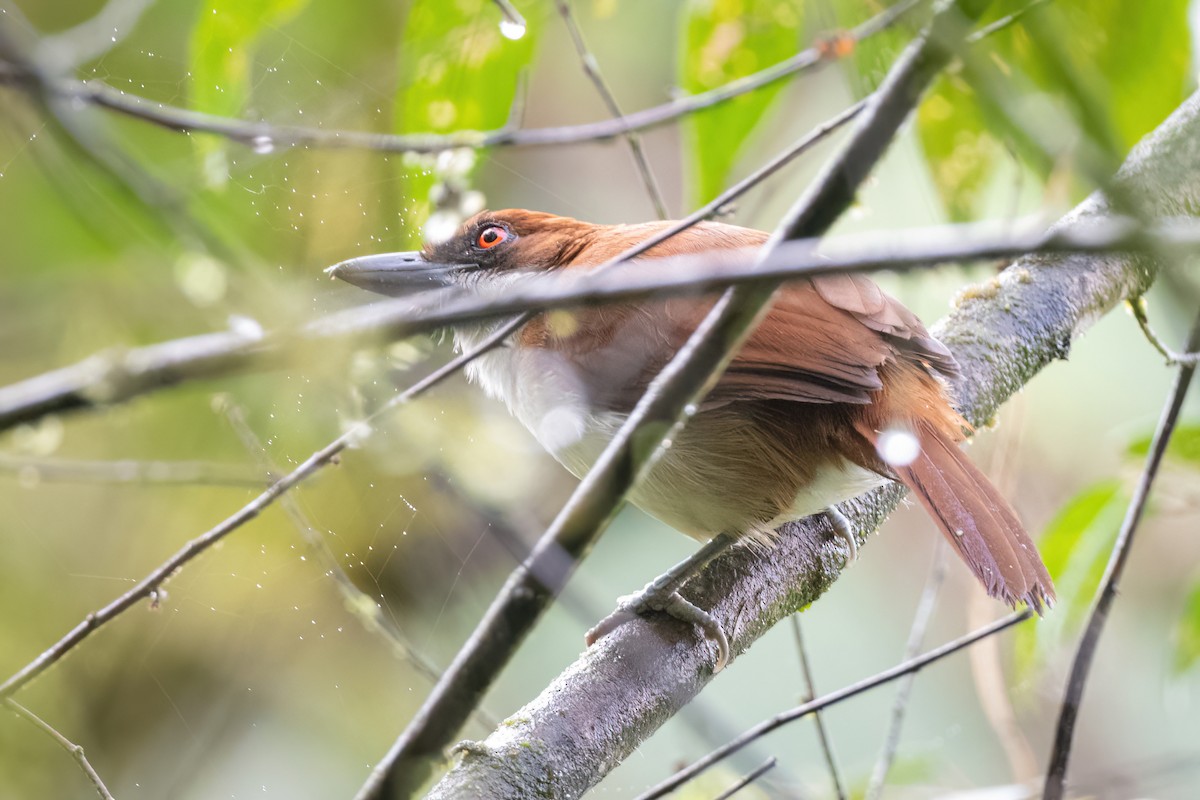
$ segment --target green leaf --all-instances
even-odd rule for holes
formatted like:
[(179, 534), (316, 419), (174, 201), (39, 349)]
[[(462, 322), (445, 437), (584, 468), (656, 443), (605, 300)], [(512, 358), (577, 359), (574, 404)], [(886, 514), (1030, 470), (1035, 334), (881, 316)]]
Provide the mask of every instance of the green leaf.
[(956, 222), (973, 219), (979, 206), (981, 193), (992, 174), (997, 160), (1003, 153), (1002, 145), (989, 133), (969, 87), (960, 78), (943, 76), (937, 83), (917, 111), (917, 134), (929, 162), (932, 177), (945, 205), (948, 216)]
[[(406, 133), (420, 132), (439, 133), (492, 130), (503, 127), (509, 118), (523, 70), (532, 58), (539, 27), (534, 22), (519, 39), (510, 39), (501, 32), (501, 18), (492, 0), (456, 0), (444, 3), (414, 2), (406, 19), (399, 50), (398, 87), (394, 105), (394, 130)], [(430, 205), (428, 195), (438, 178), (430, 169), (414, 169), (413, 159), (408, 159), (409, 168), (403, 176), (404, 192), (411, 201), (405, 215), (410, 228), (427, 216)], [(522, 4), (521, 10), (529, 20), (555, 19), (544, 8), (544, 1)]]
[(1196, 585), (1191, 591), (1185, 603), (1183, 612), (1176, 624), (1173, 637), (1175, 642), (1174, 667), (1179, 673), (1193, 668), (1200, 659), (1200, 585)]
[[(406, 21), (399, 51), (399, 83), (395, 106), (395, 129), (400, 132), (423, 132), (482, 131), (502, 127), (508, 119), (518, 82), (519, 71), (530, 61), (538, 28), (533, 26), (518, 39), (505, 38), (500, 29), (501, 18), (492, 0), (456, 0), (447, 3), (417, 2), (413, 4)], [(530, 18), (539, 18), (527, 4), (521, 7)]]
[[(263, 31), (282, 24), (296, 15), (308, 4), (308, 0), (204, 0), (191, 35), (190, 50), (192, 81), (190, 87), (190, 104), (197, 110), (228, 117), (241, 116), (250, 97), (252, 56), (255, 44)], [(201, 136), (194, 137), (198, 151), (203, 158), (206, 176), (210, 185), (222, 185), (228, 176), (225, 161), (225, 143), (217, 137)]]
[[(1175, 109), (1187, 95), (1193, 81), (1190, 74), (1191, 48), (1186, 15), (1188, 0), (1163, 0), (1148, 14), (1143, 0), (1056, 0), (1036, 8), (1014, 24), (971, 46), (979, 56), (1014, 78), (1013, 87), (1021, 87), (1021, 77), (1048, 94), (1054, 103), (1071, 111), (1075, 121), (1095, 142), (1120, 156)], [(976, 217), (984, 187), (1002, 150), (994, 136), (988, 134), (977, 98), (962, 84), (943, 78), (920, 107), (917, 129), (938, 189), (953, 219)], [(1029, 0), (1005, 0), (994, 4), (985, 23), (1004, 17), (1026, 6)], [(1030, 164), (1044, 175), (1050, 162)]]
[(1083, 617), (1100, 582), (1124, 514), (1127, 500), (1120, 481), (1114, 479), (1096, 483), (1082, 490), (1065, 505), (1048, 525), (1040, 538), (1039, 549), (1055, 584), (1057, 599), (1054, 610), (1038, 624), (1021, 626), (1016, 633), (1016, 652), (1018, 671), (1026, 671), (1033, 667), (1040, 655), (1075, 629)]
[[(680, 65), (680, 84), (689, 93), (701, 93), (779, 62), (795, 54), (799, 50), (801, 16), (800, 5), (790, 0), (691, 0), (686, 7), (683, 24), (683, 47)], [(690, 167), (692, 200), (697, 204), (709, 201), (724, 188), (731, 171), (748, 138), (784, 84), (777, 83), (689, 116), (684, 125)]]
[[(1194, 467), (1200, 467), (1200, 422), (1177, 426), (1173, 432), (1166, 451), (1168, 457), (1184, 462)], [(1152, 436), (1147, 435), (1132, 442), (1127, 449), (1127, 454), (1134, 457), (1144, 458), (1149, 452)]]
[[(1189, 0), (1157, 0), (1150, 14), (1144, 0), (1055, 0), (1029, 15), (1023, 24), (1035, 27), (1042, 34), (1034, 39), (1022, 25), (1014, 27), (1009, 50), (1021, 65), (1028, 59), (1030, 75), (1041, 85), (1054, 93), (1069, 97), (1068, 81), (1079, 80), (1093, 101), (1101, 103), (1105, 117), (1093, 123), (1111, 127), (1119, 144), (1128, 149), (1163, 120), (1186, 98), (1190, 83), (1191, 44), (1187, 15)], [(1057, 66), (1056, 52), (1071, 68), (1074, 75), (1066, 75)], [(1102, 144), (1110, 133), (1106, 130), (1087, 131)], [(1019, 7), (1025, 0), (1015, 0), (1001, 5)]]

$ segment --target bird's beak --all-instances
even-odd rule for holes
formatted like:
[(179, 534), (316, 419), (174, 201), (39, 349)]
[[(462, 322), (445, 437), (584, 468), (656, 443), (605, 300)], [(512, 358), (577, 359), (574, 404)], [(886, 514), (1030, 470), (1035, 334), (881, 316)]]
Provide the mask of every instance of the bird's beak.
[(344, 261), (325, 270), (329, 275), (370, 291), (389, 296), (408, 296), (422, 291), (444, 288), (452, 285), (452, 272), (473, 266), (429, 261), (421, 251), (412, 251), (364, 256)]

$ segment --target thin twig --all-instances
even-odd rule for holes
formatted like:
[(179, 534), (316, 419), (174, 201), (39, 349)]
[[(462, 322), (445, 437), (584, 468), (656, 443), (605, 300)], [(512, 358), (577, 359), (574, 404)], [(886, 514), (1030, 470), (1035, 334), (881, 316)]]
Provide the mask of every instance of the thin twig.
[(509, 0), (492, 0), (498, 8), (505, 21), (516, 29), (518, 29), (523, 32), (526, 28), (527, 24), (524, 18)]
[(404, 392), (392, 398), (375, 412), (308, 458), (290, 473), (271, 485), (259, 496), (213, 528), (192, 540), (143, 578), (131, 589), (98, 611), (90, 614), (57, 642), (0, 685), (0, 698), (7, 698), (58, 661), (93, 633), (141, 600), (151, 596), (181, 567), (254, 518), (290, 489), (335, 460), (342, 451), (369, 434), (373, 421), (393, 408), (418, 396), (455, 373), (468, 361), (498, 345), (526, 320), (519, 318), (499, 328), (473, 351), (463, 354), (439, 368)]
[[(887, 776), (898, 748), (902, 726), (917, 674), (913, 673), (900, 680), (895, 697), (883, 746), (873, 768), (864, 796), (868, 800), (876, 800), (882, 796)], [(905, 660), (914, 658), (923, 646), (924, 641), (946, 573), (946, 556), (947, 548), (943, 539), (939, 536), (935, 543), (934, 555), (928, 576), (914, 616), (904, 654)]]
[[(222, 136), (251, 148), (270, 141), (275, 147), (350, 148), (388, 152), (434, 153), (462, 147), (475, 148), (561, 145), (617, 138), (630, 131), (640, 131), (670, 122), (772, 84), (792, 75), (824, 66), (830, 56), (818, 47), (811, 47), (782, 62), (708, 92), (684, 97), (619, 118), (579, 125), (517, 130), (506, 128), (485, 132), (467, 132), (445, 135), (423, 134), (395, 135), (246, 121), (199, 112), (143, 98), (96, 81), (80, 81), (62, 78), (47, 80), (44, 88), (67, 100), (76, 100), (98, 106), (174, 131), (204, 133)], [(857, 41), (889, 28), (924, 0), (903, 0), (852, 30), (847, 36)], [(0, 62), (0, 83), (27, 83), (32, 78), (28, 70), (17, 64)]]
[(910, 660), (817, 699), (771, 717), (749, 729), (738, 737), (676, 773), (650, 790), (638, 796), (635, 800), (652, 800), (666, 795), (716, 763), (756, 740), (784, 725), (908, 674), (914, 673), (927, 666), (960, 650), (1032, 617), (1032, 611), (1026, 610), (1011, 615)]
[[(530, 561), (514, 571), (444, 675), (403, 733), (368, 775), (357, 800), (378, 797), (386, 782), (401, 793), (413, 791), (432, 770), (432, 764), (462, 725), (468, 713), (499, 674), (618, 509), (627, 491), (652, 467), (661, 450), (662, 441), (678, 428), (683, 410), (713, 384), (767, 308), (776, 286), (765, 285), (728, 288), (685, 344), (658, 375), (536, 547)], [(972, 16), (982, 12), (985, 3), (960, 0), (940, 7), (919, 39), (901, 56), (856, 123), (854, 132), (769, 240), (758, 261), (766, 261), (783, 241), (823, 235), (853, 201), (854, 195), (927, 88), (965, 36)], [(544, 557), (559, 559), (564, 552), (574, 561), (549, 584), (540, 578), (538, 560)]]
[(732, 797), (744, 788), (757, 780), (763, 775), (775, 767), (777, 763), (777, 757), (771, 757), (758, 767), (740, 779), (734, 784), (714, 798), (714, 800), (727, 800)]
[[(611, 89), (601, 74), (598, 62), (584, 41), (582, 32), (571, 10), (567, 0), (555, 0), (556, 6), (566, 26), (585, 73), (594, 86), (613, 117), (619, 120), (626, 119)], [(640, 136), (631, 130), (626, 130), (622, 135), (628, 145), (636, 167), (659, 219), (668, 219), (669, 213), (659, 185), (653, 174), (643, 148)]]
[(241, 488), (262, 486), (262, 481), (249, 470), (236, 465), (197, 461), (141, 461), (128, 459), (111, 461), (27, 457), (0, 453), (0, 472), (15, 475), (22, 483), (63, 482), (133, 484), (199, 485), (237, 487)]
[(981, 28), (966, 38), (967, 42), (973, 44), (1010, 27), (1022, 20), (1023, 17), (1052, 0), (1032, 0), (1026, 6)]
[[(835, 797), (839, 800), (845, 800), (846, 794), (843, 781), (824, 720), (824, 715), (816, 711), (813, 716), (818, 738), (830, 777)], [(802, 628), (798, 611), (790, 617), (805, 689), (804, 703), (816, 698), (815, 684), (802, 632)]]
[(35, 725), (41, 731), (46, 734), (75, 760), (99, 796), (105, 800), (115, 800), (101, 778), (86, 757), (83, 748), (68, 739), (57, 730), (31, 711), (16, 701), (10, 698), (5, 698), (4, 702), (7, 707), (19, 716)]
[[(392, 619), (383, 613), (380, 603), (359, 589), (346, 572), (321, 535), (312, 525), (293, 494), (287, 494), (280, 499), (281, 506), (317, 561), (321, 573), (332, 579), (345, 602), (345, 607), (355, 615), (366, 629), (382, 637), (397, 655), (409, 662), (432, 682), (436, 682), (441, 672), (415, 646)], [(244, 447), (258, 463), (268, 484), (281, 474), (271, 458), (265, 446), (249, 425), (243, 410), (227, 396), (220, 402), (220, 408)], [(480, 711), (481, 718), (492, 725), (496, 722), (492, 716)]]
[[(121, 195), (129, 198), (149, 220), (189, 245), (234, 263), (241, 261), (241, 254), (236, 252), (194, 215), (179, 193), (171, 186), (144, 169), (112, 136), (108, 128), (92, 117), (99, 114), (95, 108), (83, 107), (54, 90), (58, 76), (47, 71), (55, 65), (51, 62), (42, 63), (20, 41), (14, 26), (0, 25), (0, 84), (8, 72), (21, 75), (19, 83), (42, 114), (56, 138), (68, 149), (79, 155), (84, 163), (90, 164)], [(22, 28), (33, 30), (15, 8), (6, 5), (6, 19), (19, 21)]]
[[(386, 300), (327, 318), (323, 326), (336, 327), (345, 336), (354, 331), (369, 332), (391, 339), (460, 323), (473, 322), (524, 311), (562, 309), (611, 302), (640, 301), (680, 294), (709, 294), (731, 286), (771, 286), (787, 280), (885, 270), (901, 272), (943, 264), (1051, 253), (1106, 254), (1147, 251), (1154, 241), (1183, 251), (1200, 249), (1200, 223), (1173, 224), (1144, 232), (1123, 218), (1106, 218), (1103, 222), (1062, 228), (1049, 233), (1040, 225), (1023, 231), (988, 229), (977, 224), (943, 226), (829, 239), (804, 239), (783, 243), (767, 258), (755, 262), (756, 251), (724, 250), (661, 260), (654, 268), (532, 275), (504, 287), (503, 293), (466, 292), (452, 289), (432, 292), (415, 312), (411, 300)], [(0, 389), (0, 425), (4, 415), (3, 393)]]
[(1200, 361), (1200, 352), (1176, 353), (1162, 340), (1152, 328), (1148, 318), (1145, 296), (1139, 296), (1128, 301), (1128, 305), (1143, 334), (1149, 342), (1165, 359), (1169, 366), (1196, 366)]
[(98, 12), (85, 21), (65, 31), (42, 37), (38, 44), (35, 55), (40, 63), (45, 64), (53, 71), (64, 73), (85, 63), (100, 58), (115, 48), (132, 32), (147, 9), (153, 4), (154, 0), (109, 0)]
[[(1065, 793), (1065, 784), (1073, 737), (1083, 693), (1099, 640), (1117, 595), (1118, 587), (1155, 478), (1165, 453), (1196, 369), (1194, 363), (1180, 366), (1158, 425), (1143, 469), (1116, 541), (1074, 657), (1060, 711), (1043, 794), (1044, 800), (1061, 800)], [(1194, 323), (1185, 346), (1186, 351), (1200, 350), (1200, 315)]]

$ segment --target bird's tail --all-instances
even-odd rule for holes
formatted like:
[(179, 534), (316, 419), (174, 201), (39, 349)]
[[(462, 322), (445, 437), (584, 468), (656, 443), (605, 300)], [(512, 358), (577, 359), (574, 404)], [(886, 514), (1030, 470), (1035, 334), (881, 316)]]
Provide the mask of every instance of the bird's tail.
[[(916, 496), (960, 557), (991, 595), (1015, 607), (1022, 600), (1040, 615), (1055, 599), (1052, 581), (1038, 552), (1012, 508), (999, 492), (950, 438), (926, 421), (918, 421), (915, 430), (920, 446), (920, 455), (906, 467), (892, 467), (896, 475)], [(860, 432), (874, 443), (878, 434), (860, 428)]]

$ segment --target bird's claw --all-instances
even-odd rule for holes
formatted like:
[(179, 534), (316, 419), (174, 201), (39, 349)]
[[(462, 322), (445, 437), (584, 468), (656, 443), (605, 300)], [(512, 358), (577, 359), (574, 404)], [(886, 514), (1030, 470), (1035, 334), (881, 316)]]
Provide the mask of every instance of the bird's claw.
[(720, 672), (727, 665), (730, 655), (730, 647), (727, 636), (713, 616), (681, 596), (678, 591), (664, 592), (653, 582), (640, 592), (619, 598), (616, 609), (586, 633), (585, 640), (588, 647), (636, 617), (651, 611), (661, 611), (680, 621), (697, 626), (704, 632), (705, 636), (716, 644), (717, 652), (714, 673)]
[(849, 550), (846, 566), (853, 564), (858, 559), (858, 544), (850, 520), (835, 506), (831, 505), (824, 512), (830, 524), (834, 534), (845, 542)]

